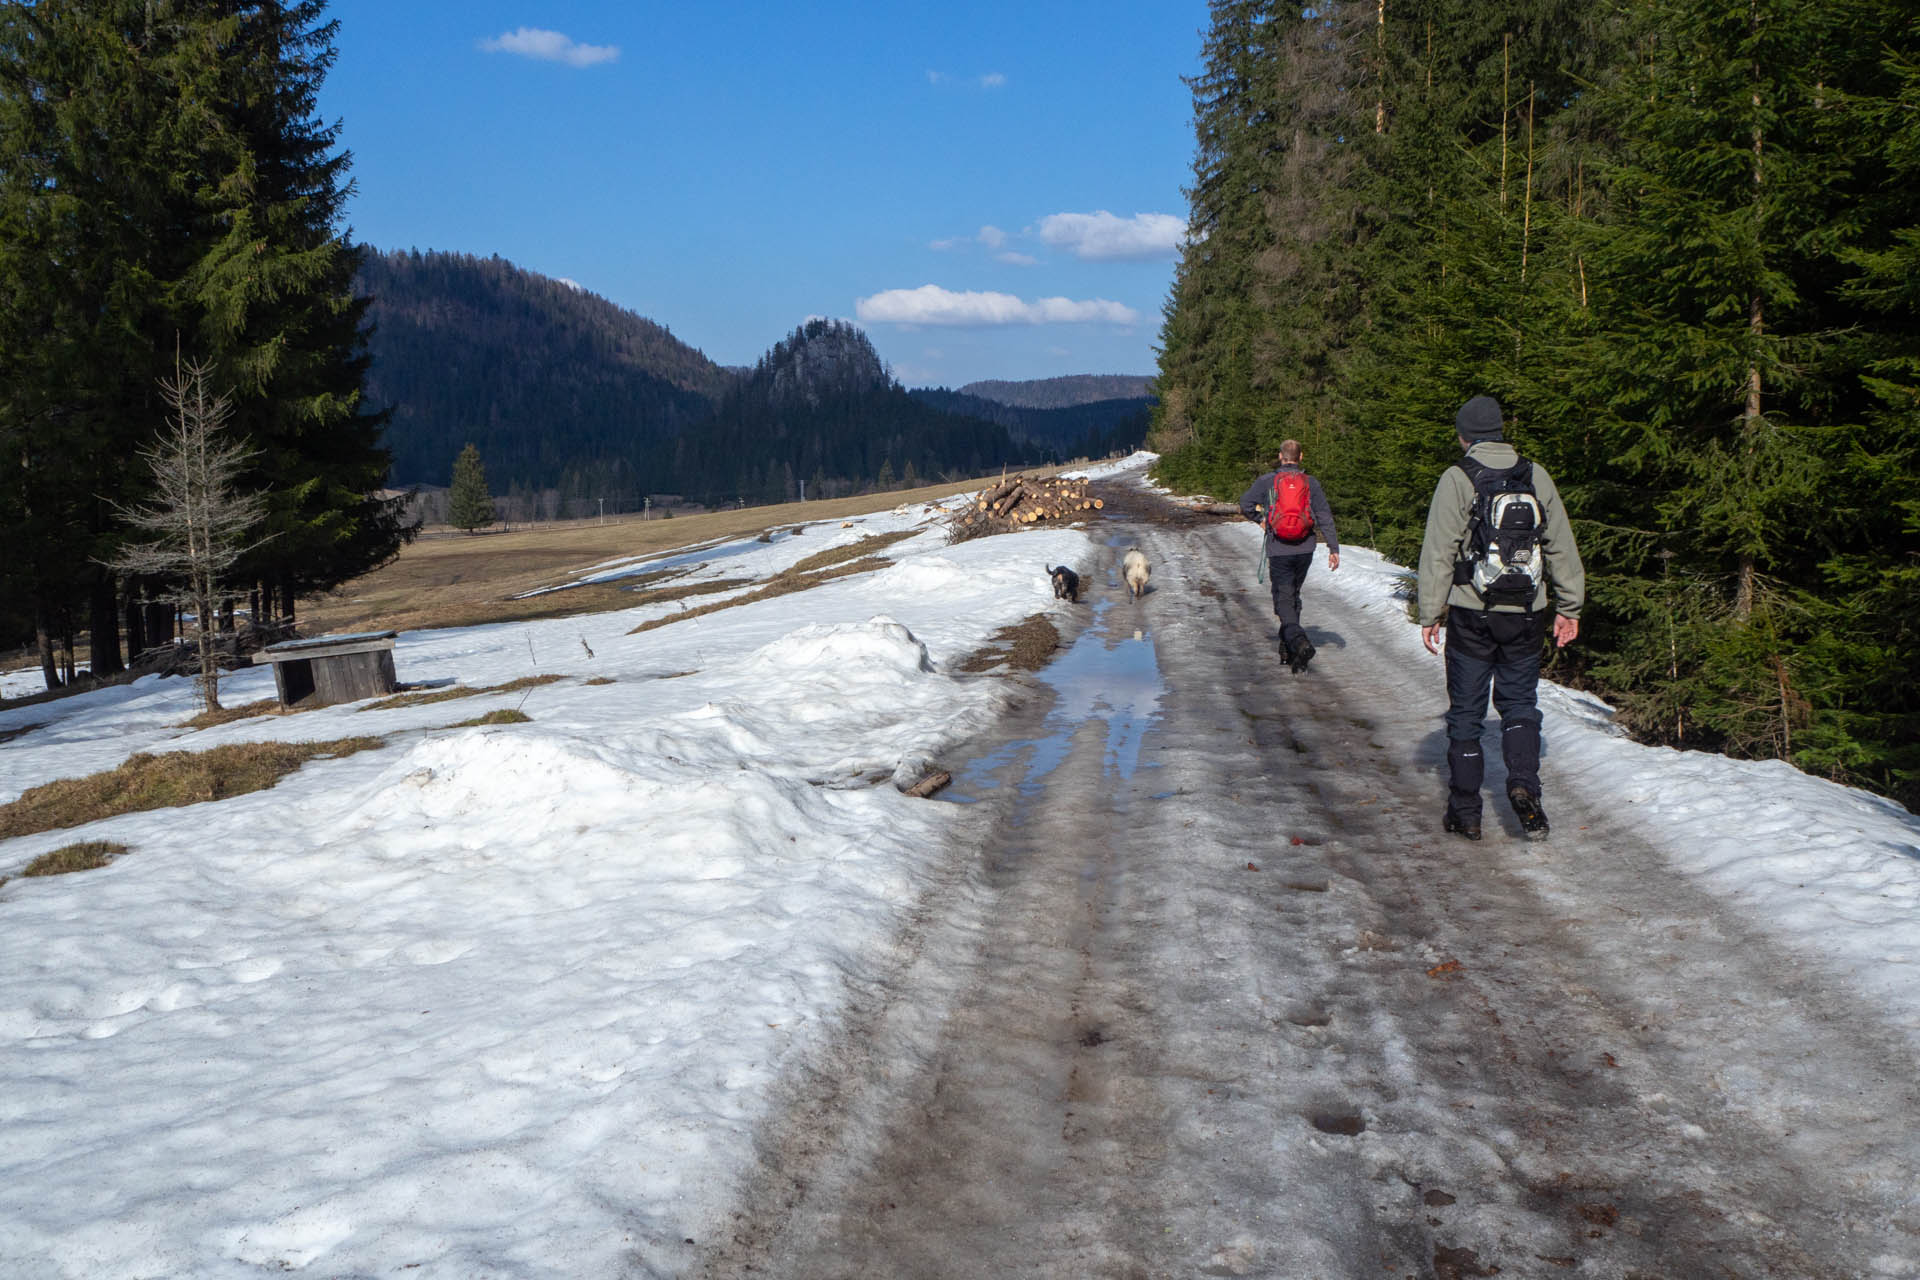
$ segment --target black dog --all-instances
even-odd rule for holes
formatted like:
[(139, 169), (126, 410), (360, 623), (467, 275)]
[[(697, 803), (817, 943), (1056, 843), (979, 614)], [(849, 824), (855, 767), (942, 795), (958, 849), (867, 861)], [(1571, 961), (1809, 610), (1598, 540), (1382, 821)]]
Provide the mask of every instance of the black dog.
[(1056, 598), (1077, 603), (1080, 579), (1076, 572), (1064, 566), (1048, 569), (1052, 580), (1053, 592)]

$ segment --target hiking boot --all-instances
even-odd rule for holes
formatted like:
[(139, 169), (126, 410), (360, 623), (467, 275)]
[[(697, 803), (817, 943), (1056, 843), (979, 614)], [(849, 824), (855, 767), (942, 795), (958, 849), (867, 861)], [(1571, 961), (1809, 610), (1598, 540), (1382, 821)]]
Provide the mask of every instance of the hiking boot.
[(1549, 824), (1537, 798), (1524, 788), (1516, 787), (1509, 792), (1509, 800), (1528, 840), (1546, 839), (1549, 833)]
[(1310, 641), (1303, 639), (1297, 647), (1288, 652), (1289, 667), (1295, 675), (1304, 673), (1317, 651)]
[(1472, 842), (1482, 840), (1482, 829), (1479, 821), (1460, 818), (1449, 811), (1444, 818), (1443, 827), (1446, 832), (1457, 834)]

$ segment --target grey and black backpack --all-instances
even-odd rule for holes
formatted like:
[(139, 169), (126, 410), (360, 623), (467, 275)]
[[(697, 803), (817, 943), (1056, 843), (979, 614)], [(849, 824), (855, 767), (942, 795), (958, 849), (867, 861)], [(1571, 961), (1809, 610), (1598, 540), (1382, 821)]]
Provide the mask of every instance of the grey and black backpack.
[(1545, 571), (1542, 543), (1545, 511), (1534, 489), (1532, 464), (1523, 458), (1510, 468), (1496, 469), (1468, 456), (1457, 463), (1472, 483), (1475, 494), (1461, 560), (1455, 564), (1453, 583), (1472, 586), (1486, 605), (1518, 605), (1530, 608)]

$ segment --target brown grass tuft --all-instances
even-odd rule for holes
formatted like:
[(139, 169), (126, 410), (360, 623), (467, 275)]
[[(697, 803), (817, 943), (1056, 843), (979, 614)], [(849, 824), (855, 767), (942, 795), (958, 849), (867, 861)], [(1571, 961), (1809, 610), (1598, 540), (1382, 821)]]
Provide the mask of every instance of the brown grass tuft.
[(583, 683), (589, 686), (600, 686), (613, 684), (617, 682), (615, 678), (604, 676), (597, 676), (585, 680)]
[(502, 724), (530, 723), (533, 719), (518, 709), (498, 709), (484, 715), (447, 726), (449, 728), (463, 728)]
[(483, 694), (509, 692), (553, 683), (567, 678), (555, 673), (520, 678), (492, 686), (455, 686), (439, 689), (404, 692), (360, 708), (364, 711), (386, 710), (435, 703)]
[(224, 707), (217, 711), (203, 711), (177, 727), (191, 729), (204, 729), (256, 716), (291, 714), (297, 709), (284, 707), (275, 698), (269, 698), (234, 707)]
[(310, 759), (343, 757), (384, 745), (384, 740), (373, 736), (309, 743), (258, 742), (225, 745), (206, 751), (135, 755), (115, 769), (76, 779), (63, 779), (29, 789), (16, 800), (0, 807), (0, 839), (74, 826), (124, 814), (217, 800), (269, 788)]
[(1034, 614), (1019, 623), (1002, 628), (992, 637), (987, 646), (975, 651), (960, 663), (960, 671), (972, 673), (984, 672), (1004, 663), (1020, 670), (1034, 671), (1044, 667), (1059, 644), (1059, 632), (1046, 614)]
[(34, 859), (20, 872), (23, 877), (34, 877), (64, 874), (103, 867), (116, 858), (129, 852), (129, 846), (115, 842), (103, 841), (89, 841), (67, 845)]
[(692, 583), (676, 587), (667, 587), (631, 592), (625, 607), (637, 607), (650, 604), (672, 602), (683, 599), (718, 593), (752, 585), (755, 580), (746, 578), (728, 578)]
[(633, 628), (628, 634), (637, 634), (680, 621), (805, 590), (832, 580), (888, 567), (894, 562), (884, 557), (873, 557), (810, 574), (799, 574), (790, 570), (767, 580), (766, 586), (733, 599), (695, 607), (645, 621)]
[(916, 528), (873, 535), (851, 543), (826, 549), (802, 559), (779, 576), (809, 574), (857, 558), (870, 555), (917, 535), (924, 530)]
[(680, 621), (805, 590), (836, 579), (885, 568), (894, 563), (891, 559), (870, 554), (922, 532), (916, 528), (872, 536), (850, 544), (834, 547), (811, 555), (766, 581), (761, 587), (729, 600), (691, 608), (642, 622), (627, 634), (637, 634)]

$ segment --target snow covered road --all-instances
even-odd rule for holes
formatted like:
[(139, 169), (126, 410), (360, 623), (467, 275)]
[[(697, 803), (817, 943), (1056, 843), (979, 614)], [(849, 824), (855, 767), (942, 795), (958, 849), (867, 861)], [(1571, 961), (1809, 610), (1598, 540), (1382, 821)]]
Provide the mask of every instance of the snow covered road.
[[(1489, 805), (1489, 840), (1473, 846), (1439, 834), (1442, 696), (1436, 667), (1416, 666), (1380, 637), (1405, 622), (1332, 591), (1323, 558), (1308, 586), (1308, 626), (1322, 654), (1307, 677), (1288, 675), (1272, 651), (1273, 625), (1237, 528), (1167, 521), (1137, 489), (1108, 526), (1086, 633), (1044, 680), (1053, 692), (982, 743), (954, 787), (993, 820), (992, 835), (927, 898), (896, 943), (893, 970), (861, 990), (829, 1054), (784, 1085), (750, 1193), (699, 1274), (1002, 1276), (1907, 1276), (1920, 1275), (1920, 1142), (1911, 1039), (1891, 1012), (1676, 869), (1685, 859), (1655, 846), (1604, 772), (1558, 766), (1548, 730), (1549, 844), (1523, 844), (1504, 806)], [(1155, 591), (1137, 605), (1117, 588), (1118, 550), (1138, 541), (1153, 559)]]
[[(419, 691), (467, 688), (459, 701), (336, 706), (194, 729), (192, 688), (157, 678), (0, 711), (0, 801), (149, 752), (374, 734), (383, 748), (311, 763), (270, 790), (0, 839), (0, 1278), (247, 1280), (264, 1274), (518, 1278), (713, 1275), (1284, 1276), (1920, 1277), (1920, 1115), (1912, 1083), (1920, 1030), (1920, 820), (1885, 801), (1769, 763), (1643, 748), (1617, 735), (1594, 699), (1544, 686), (1551, 844), (1525, 845), (1497, 805), (1482, 845), (1440, 838), (1440, 671), (1393, 599), (1395, 568), (1361, 547), (1308, 580), (1307, 620), (1322, 654), (1306, 678), (1279, 670), (1251, 526), (1170, 514), (1134, 479), (1114, 481), (1109, 520), (948, 544), (941, 510), (921, 503), (677, 556), (690, 582), (737, 577), (729, 609), (636, 631), (685, 607), (670, 600), (577, 617), (405, 634), (396, 659)], [(1073, 642), (1036, 680), (968, 674), (997, 631), (1042, 612)], [(768, 599), (748, 595), (823, 552), (889, 562)], [(111, 865), (73, 875), (23, 876), (36, 857), (81, 839), (129, 846)], [(1136, 604), (1117, 585), (1119, 551), (1138, 540), (1154, 560), (1153, 592)], [(1042, 567), (1066, 562), (1087, 577), (1086, 604), (1054, 601)], [(900, 793), (934, 761), (958, 775), (938, 801)], [(271, 692), (258, 668), (228, 678), (234, 705)], [(480, 712), (525, 708), (526, 724), (472, 725)], [(1143, 456), (1100, 469), (1137, 478)]]

